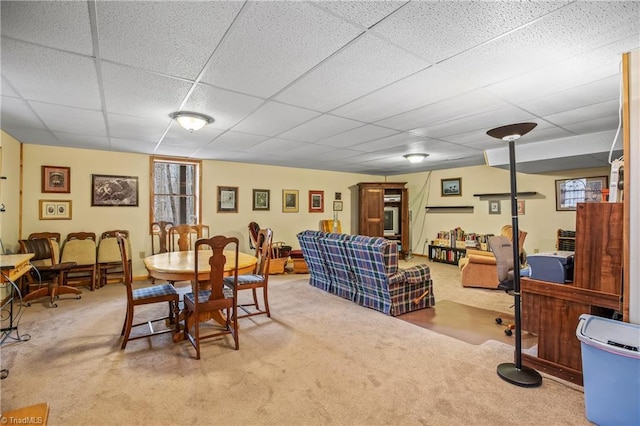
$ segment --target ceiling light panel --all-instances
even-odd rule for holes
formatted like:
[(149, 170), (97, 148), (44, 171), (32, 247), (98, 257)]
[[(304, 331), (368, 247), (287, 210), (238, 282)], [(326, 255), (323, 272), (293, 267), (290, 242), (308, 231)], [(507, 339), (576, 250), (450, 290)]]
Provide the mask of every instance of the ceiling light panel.
[(320, 9), (303, 2), (249, 2), (229, 33), (216, 52), (211, 66), (203, 76), (203, 81), (221, 87), (265, 98), (271, 96), (333, 53), (361, 33), (361, 29)]
[(88, 19), (88, 10), (87, 3), (73, 1), (65, 2), (43, 1), (32, 2), (16, 1), (1, 1), (1, 7), (2, 25), (0, 26), (2, 35), (45, 46), (89, 55), (93, 55), (93, 46), (90, 23)]
[[(429, 63), (379, 38), (366, 34), (348, 46), (286, 89), (275, 98), (281, 101), (325, 112), (351, 101), (355, 98), (365, 95), (388, 83), (399, 80), (429, 66)], [(375, 56), (369, 53), (376, 52)]]
[(272, 136), (277, 135), (311, 119), (319, 115), (319, 113), (274, 102), (267, 102), (243, 121), (233, 128), (237, 131)]

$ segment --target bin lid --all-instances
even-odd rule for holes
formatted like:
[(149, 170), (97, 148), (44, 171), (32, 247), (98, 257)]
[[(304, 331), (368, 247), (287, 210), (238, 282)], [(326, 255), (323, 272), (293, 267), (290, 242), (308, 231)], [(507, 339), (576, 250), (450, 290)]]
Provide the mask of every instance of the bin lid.
[(579, 318), (576, 335), (579, 340), (584, 343), (608, 351), (631, 357), (640, 359), (640, 325), (633, 324), (587, 314), (582, 314)]

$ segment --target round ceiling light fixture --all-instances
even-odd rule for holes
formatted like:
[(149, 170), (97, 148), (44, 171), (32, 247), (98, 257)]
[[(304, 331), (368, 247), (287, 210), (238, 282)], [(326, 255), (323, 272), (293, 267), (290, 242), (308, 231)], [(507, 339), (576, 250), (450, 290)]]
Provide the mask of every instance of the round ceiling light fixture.
[(186, 111), (178, 111), (170, 114), (169, 116), (173, 119), (177, 121), (181, 126), (192, 133), (196, 131), (209, 124), (213, 123), (214, 119), (207, 115), (199, 113)]
[(428, 157), (429, 154), (421, 153), (411, 153), (403, 156), (405, 158), (410, 162), (413, 163), (419, 163), (421, 162)]

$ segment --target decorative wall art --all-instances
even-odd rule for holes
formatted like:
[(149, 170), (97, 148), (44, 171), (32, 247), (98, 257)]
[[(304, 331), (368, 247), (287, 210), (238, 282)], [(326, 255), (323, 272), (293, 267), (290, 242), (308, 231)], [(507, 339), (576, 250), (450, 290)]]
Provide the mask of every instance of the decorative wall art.
[(91, 206), (117, 206), (138, 207), (138, 176), (97, 175), (92, 173), (92, 193)]
[(270, 211), (270, 190), (262, 189), (253, 189), (253, 210), (259, 210)]
[(70, 220), (72, 217), (72, 200), (39, 200), (39, 220)]
[(517, 203), (517, 214), (520, 215), (524, 215), (525, 213), (525, 200), (518, 200)]
[(70, 193), (70, 167), (52, 166), (41, 166), (41, 193)]
[(333, 211), (337, 212), (338, 211), (342, 211), (343, 209), (343, 201), (333, 201)]
[(299, 191), (295, 190), (285, 189), (282, 193), (282, 212), (298, 212), (299, 210), (298, 201), (298, 197)]
[(461, 178), (450, 178), (448, 179), (441, 179), (441, 196), (462, 196), (461, 187)]
[(324, 191), (313, 190), (315, 191), (309, 191), (309, 213), (320, 213), (324, 212)]
[(501, 212), (501, 205), (500, 200), (490, 200), (488, 201), (489, 209), (489, 214), (500, 214)]
[(598, 177), (592, 177), (556, 180), (556, 211), (575, 211), (577, 203), (586, 202), (598, 202), (602, 201), (602, 191), (608, 188), (608, 176), (602, 176)]
[(229, 187), (217, 186), (218, 192), (217, 213), (223, 213), (227, 212), (232, 213), (238, 213), (238, 187)]

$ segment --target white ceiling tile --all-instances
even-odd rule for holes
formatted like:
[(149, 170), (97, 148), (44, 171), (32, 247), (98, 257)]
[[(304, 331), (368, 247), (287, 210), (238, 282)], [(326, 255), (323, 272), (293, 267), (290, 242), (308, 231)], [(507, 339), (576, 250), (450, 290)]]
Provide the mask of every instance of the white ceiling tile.
[[(83, 134), (60, 132), (51, 132), (56, 136), (58, 140), (62, 142), (64, 146), (83, 149), (106, 150), (111, 150), (111, 146), (107, 137)], [(99, 159), (99, 154), (96, 152), (96, 160)]]
[(182, 81), (135, 69), (108, 63), (104, 63), (102, 68), (104, 85), (106, 94), (105, 99), (108, 112), (142, 117), (166, 117), (178, 108), (190, 88), (190, 84)]
[(127, 140), (136, 140), (155, 144), (161, 139), (164, 132), (172, 120), (166, 116), (156, 117), (138, 117), (119, 114), (108, 114), (109, 132), (111, 138), (115, 138)]
[(358, 35), (362, 31), (341, 19), (303, 2), (249, 2), (245, 8), (224, 41), (214, 55), (213, 62), (203, 77), (203, 81), (213, 85), (261, 97), (270, 97)]
[(49, 129), (53, 131), (64, 131), (73, 130), (69, 133), (75, 133), (99, 136), (106, 136), (106, 128), (104, 118), (101, 111), (89, 110), (35, 102), (31, 102), (30, 105)]
[(96, 69), (92, 59), (42, 47), (11, 40), (2, 39), (2, 74), (10, 83), (25, 99), (89, 109), (101, 109), (101, 104)]
[(243, 152), (256, 145), (268, 139), (268, 136), (255, 135), (251, 134), (232, 131), (229, 131), (219, 136), (208, 145), (207, 145), (206, 150), (213, 150), (234, 151)]
[(125, 152), (130, 152), (146, 154), (154, 154), (154, 150), (156, 146), (156, 143), (151, 143), (142, 141), (139, 139), (111, 138), (111, 147), (113, 150)]
[(263, 153), (276, 155), (280, 152), (286, 152), (301, 146), (305, 144), (301, 142), (287, 140), (276, 138), (271, 138), (252, 147), (247, 149), (248, 152), (255, 153)]
[(265, 101), (261, 98), (253, 97), (201, 84), (199, 84), (195, 89), (182, 109), (184, 110), (204, 113), (213, 117), (215, 121), (209, 126), (220, 129), (228, 129), (234, 126), (251, 113), (260, 105)]
[(393, 130), (373, 125), (365, 125), (358, 128), (354, 129), (320, 140), (318, 143), (322, 145), (345, 148), (346, 147), (351, 147), (360, 143), (370, 141), (389, 136), (398, 132)]
[(93, 55), (93, 47), (90, 23), (88, 2), (84, 1), (1, 1), (1, 35), (45, 46), (89, 55)]
[(430, 67), (370, 94), (347, 104), (333, 111), (331, 113), (359, 120), (365, 120), (373, 122), (397, 115), (459, 94), (473, 90), (472, 86), (452, 76), (445, 74), (435, 67)]
[(579, 108), (577, 108), (542, 117), (547, 121), (560, 126), (564, 127), (569, 124), (598, 119), (606, 117), (615, 117), (619, 109), (620, 103), (618, 100), (611, 100)]
[(54, 134), (47, 130), (33, 128), (17, 127), (19, 128), (5, 127), (4, 124), (2, 130), (3, 130), (14, 138), (22, 143), (28, 143), (53, 146), (66, 146), (59, 141)]
[(324, 114), (279, 135), (282, 138), (307, 142), (314, 142), (363, 125), (363, 123), (356, 121), (334, 116), (332, 115)]
[(319, 115), (319, 113), (278, 103), (276, 102), (267, 102), (256, 111), (238, 125), (234, 127), (235, 131), (248, 133), (261, 134), (268, 136), (275, 136), (315, 117)]
[[(360, 38), (319, 66), (279, 94), (276, 99), (284, 102), (325, 112), (344, 104), (373, 91), (410, 75), (428, 66), (427, 62), (391, 44), (371, 35), (365, 35)], [(377, 52), (372, 56), (370, 52)]]
[(191, 79), (195, 79), (202, 70), (208, 59), (242, 6), (241, 2), (230, 1), (188, 2), (171, 1), (160, 3), (133, 1), (105, 1), (96, 3), (101, 56), (106, 59), (136, 67)]
[(162, 141), (162, 145), (166, 145), (183, 146), (190, 149), (195, 149), (204, 147), (221, 134), (223, 130), (214, 128), (210, 126), (206, 126), (199, 130), (192, 133), (181, 127), (178, 123), (174, 122), (171, 126), (165, 137)]
[(21, 99), (4, 97), (4, 95), (1, 100), (1, 122), (3, 125), (3, 130), (9, 122), (12, 128), (25, 128), (40, 129), (44, 130), (45, 126), (27, 102)]
[[(576, 134), (585, 134), (598, 132), (604, 130), (610, 129), (612, 130), (617, 128), (619, 124), (618, 119), (614, 116), (609, 116), (596, 119), (582, 121), (580, 122), (576, 122), (563, 126), (568, 130), (573, 132)], [(620, 141), (622, 140), (620, 136)]]
[(389, 15), (406, 3), (405, 1), (385, 0), (380, 1), (316, 1), (311, 4), (319, 6), (339, 15), (367, 29)]
[(399, 146), (403, 146), (412, 142), (418, 142), (425, 139), (417, 136), (402, 133), (367, 142), (365, 142), (352, 146), (351, 149), (367, 152), (372, 152), (384, 150)]
[(479, 2), (435, 1), (413, 1), (375, 27), (373, 31), (434, 63), (439, 62), (496, 37), (545, 14), (552, 10), (563, 6), (568, 1), (540, 2), (503, 2), (483, 1)]
[(2, 77), (1, 82), (0, 92), (3, 97), (12, 97), (16, 98), (21, 96), (13, 89), (13, 88), (9, 82), (9, 81)]

